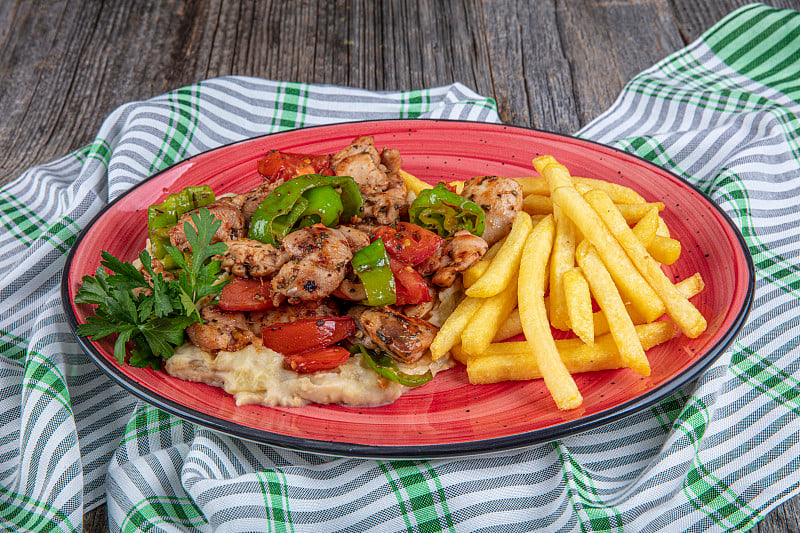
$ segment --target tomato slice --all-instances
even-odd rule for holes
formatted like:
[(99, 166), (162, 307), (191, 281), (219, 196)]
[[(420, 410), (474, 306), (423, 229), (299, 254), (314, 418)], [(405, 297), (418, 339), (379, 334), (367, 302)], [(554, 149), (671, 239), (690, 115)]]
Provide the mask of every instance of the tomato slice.
[(332, 170), (330, 164), (330, 156), (326, 155), (301, 154), (285, 152), (275, 150), (268, 153), (266, 157), (257, 161), (258, 172), (270, 182), (279, 181), (285, 181), (294, 177), (307, 174), (319, 174), (332, 175)]
[(390, 259), (390, 266), (395, 277), (395, 287), (397, 299), (394, 305), (414, 305), (432, 300), (428, 285), (424, 278), (415, 270), (411, 266), (405, 265), (393, 259)]
[(286, 355), (284, 358), (284, 363), (286, 367), (296, 372), (301, 374), (333, 369), (347, 361), (350, 356), (350, 352), (345, 348), (338, 346), (334, 346), (297, 354)]
[(345, 316), (341, 317), (331, 317), (302, 319), (289, 323), (277, 323), (267, 326), (263, 329), (262, 336), (264, 346), (283, 354), (296, 354), (328, 347), (350, 336), (355, 330), (355, 323), (352, 317)]
[(373, 240), (381, 238), (390, 257), (404, 264), (412, 266), (419, 264), (428, 257), (442, 245), (444, 240), (435, 233), (414, 224), (406, 222), (400, 222), (395, 227), (383, 226), (377, 229), (373, 235)]
[(252, 311), (273, 308), (271, 288), (269, 281), (258, 278), (245, 279), (234, 276), (223, 288), (220, 294), (219, 307), (224, 311)]

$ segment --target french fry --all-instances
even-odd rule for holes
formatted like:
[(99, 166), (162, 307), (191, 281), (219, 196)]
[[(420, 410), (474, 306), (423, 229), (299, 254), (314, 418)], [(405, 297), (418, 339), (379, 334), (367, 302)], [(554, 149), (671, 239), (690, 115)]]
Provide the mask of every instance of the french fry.
[(413, 193), (418, 196), (422, 190), (429, 189), (433, 188), (433, 186), (408, 173), (401, 169), (399, 172), (401, 176), (405, 182), (407, 189)]
[(482, 353), (489, 346), (500, 327), (506, 320), (517, 304), (517, 277), (515, 276), (511, 283), (499, 294), (482, 300), (481, 306), (468, 322), (461, 335), (461, 346), (463, 351), (470, 356)]
[(650, 246), (656, 234), (659, 219), (658, 210), (651, 208), (647, 214), (638, 221), (632, 229), (634, 233), (642, 244), (646, 247)]
[(553, 206), (552, 199), (547, 195), (531, 194), (524, 197), (523, 202), (523, 210), (532, 215), (545, 215), (553, 212)]
[[(455, 346), (452, 353), (466, 364), (469, 381), (473, 384), (487, 384), (510, 380), (540, 379), (542, 375), (537, 364), (535, 356), (527, 342), (492, 343), (480, 356), (467, 357)], [(611, 334), (607, 334), (597, 338), (593, 345), (586, 344), (577, 339), (555, 340), (556, 349), (570, 374), (600, 370), (611, 370), (626, 367)], [(672, 339), (675, 334), (675, 327), (669, 321), (659, 321), (643, 325), (636, 326), (635, 330), (644, 349), (648, 349)]]
[(462, 349), (460, 343), (451, 348), (449, 352), (453, 359), (460, 363), (464, 365), (468, 365), (472, 357), (468, 356)]
[[(650, 203), (632, 204), (618, 203), (614, 203), (628, 224), (635, 224), (650, 212), (650, 210), (654, 208), (658, 211), (662, 211), (665, 207), (663, 203), (659, 202), (654, 202)], [(592, 189), (596, 191), (600, 189)]]
[[(569, 330), (569, 317), (567, 312), (562, 282), (562, 274), (574, 266), (574, 257), (576, 242), (576, 230), (573, 223), (565, 216), (557, 205), (552, 205), (555, 224), (555, 237), (550, 259), (550, 266), (549, 289), (550, 294), (549, 307), (550, 312), (549, 317), (552, 326), (563, 331)], [(551, 193), (559, 187), (570, 187), (574, 184), (568, 170), (551, 156), (541, 156), (533, 160), (534, 167), (545, 177)]]
[(702, 291), (705, 286), (705, 284), (699, 272), (698, 272), (693, 275), (675, 284), (676, 288), (681, 292), (681, 294), (687, 298), (691, 298)]
[[(518, 309), (515, 309), (497, 331), (493, 342), (498, 343), (523, 333)], [(701, 292), (704, 287), (704, 283), (699, 273), (695, 274), (675, 284), (676, 288), (687, 298), (691, 298)], [(609, 332), (608, 323), (602, 311), (598, 311), (592, 314), (592, 318), (594, 327), (594, 337), (598, 337)], [(625, 306), (635, 325), (647, 323), (631, 304), (626, 303)], [(545, 298), (547, 308), (547, 299)]]
[(479, 261), (464, 271), (462, 278), (462, 282), (465, 288), (469, 287), (483, 275), (488, 268), (492, 260), (497, 254), (505, 241), (505, 237), (490, 247)]
[(482, 300), (468, 297), (462, 300), (455, 309), (448, 317), (439, 330), (430, 346), (431, 357), (434, 361), (439, 359), (445, 354), (454, 346), (460, 343), (462, 333), (471, 318), (482, 305)]
[(585, 194), (594, 189), (591, 186), (585, 183), (578, 182), (574, 184), (574, 188), (582, 195), (583, 195)]
[[(625, 218), (628, 224), (636, 224), (653, 209), (657, 211), (664, 210), (664, 204), (659, 202), (652, 203), (632, 204), (621, 203), (615, 204)], [(532, 215), (546, 215), (554, 212), (552, 199), (548, 196), (536, 194), (531, 194), (523, 198), (523, 210)], [(580, 182), (576, 182), (575, 187), (582, 195), (593, 189), (587, 185)]]
[(671, 237), (670, 231), (663, 218), (659, 217), (658, 228), (656, 234), (661, 236), (664, 237)]
[[(573, 268), (564, 272), (562, 276), (563, 291), (565, 298), (565, 306), (568, 314), (571, 330), (584, 342), (591, 345), (594, 341), (594, 325), (590, 290), (587, 282), (580, 268)], [(552, 307), (551, 309), (551, 323), (552, 321)]]
[(636, 335), (634, 325), (626, 310), (622, 299), (612, 278), (594, 246), (590, 242), (585, 240), (578, 247), (576, 251), (576, 260), (582, 269), (590, 287), (591, 291), (607, 319), (611, 333), (626, 364), (636, 372), (645, 376), (650, 375), (650, 366), (641, 343)]
[(560, 207), (566, 216), (572, 220), (587, 240), (593, 244), (625, 299), (631, 302), (650, 322), (663, 315), (665, 308), (663, 303), (655, 292), (637, 270), (599, 216), (576, 189), (568, 187), (560, 187), (553, 192), (554, 203)]
[(452, 188), (456, 194), (461, 194), (464, 188), (465, 184), (465, 182), (460, 180), (456, 180), (448, 183), (448, 186)]
[[(572, 176), (573, 183), (581, 183), (586, 185), (590, 188), (597, 188), (606, 191), (616, 204), (637, 204), (646, 203), (645, 199), (632, 189), (618, 184), (615, 184), (592, 178), (577, 177)], [(543, 175), (527, 177), (515, 178), (522, 188), (523, 197), (534, 194), (539, 195), (546, 196), (550, 195), (550, 189)]]
[(518, 307), (512, 311), (504, 323), (500, 327), (496, 333), (493, 342), (497, 343), (513, 337), (523, 333)]
[(559, 211), (555, 218), (556, 229), (552, 252), (550, 257), (549, 304), (549, 317), (551, 325), (557, 329), (567, 332), (570, 328), (569, 318), (562, 279), (562, 275), (574, 266), (574, 261), (576, 242), (576, 230), (573, 223)]
[(531, 216), (524, 212), (519, 212), (513, 222), (511, 230), (502, 246), (483, 275), (466, 290), (465, 294), (471, 297), (486, 298), (498, 294), (506, 288), (519, 268), (521, 253), (527, 237), (532, 227)]
[(549, 186), (543, 176), (535, 176), (533, 177), (526, 177), (514, 178), (520, 186), (522, 190), (523, 197), (534, 194), (537, 195), (550, 196)]
[(578, 408), (582, 403), (582, 397), (574, 381), (561, 360), (551, 332), (544, 301), (545, 271), (553, 243), (555, 228), (552, 217), (548, 216), (539, 223), (530, 233), (526, 240), (519, 269), (518, 296), (520, 315), (525, 336), (546, 384), (558, 408), (563, 410)]
[[(585, 197), (599, 215), (616, 239), (622, 244), (625, 251), (637, 268), (656, 292), (664, 303), (667, 313), (685, 335), (691, 338), (697, 338), (706, 328), (707, 324), (705, 319), (699, 311), (675, 287), (661, 269), (659, 264), (653, 259), (629, 227), (607, 194), (596, 190), (588, 193)], [(611, 323), (612, 333), (615, 327)]]
[(559, 163), (551, 156), (546, 155), (538, 157), (533, 160), (533, 164), (535, 168), (546, 180), (550, 194), (556, 188), (564, 186), (573, 186), (573, 180), (567, 168)]
[[(676, 289), (686, 298), (690, 298), (702, 291), (704, 287), (704, 283), (699, 273), (695, 273), (694, 275), (675, 284)], [(605, 316), (602, 311), (593, 313), (594, 333), (596, 337), (606, 333), (610, 330)], [(627, 302), (625, 307), (634, 324), (643, 324), (647, 322), (636, 309)], [(507, 324), (501, 327), (499, 332), (512, 333), (510, 329), (513, 325), (513, 312), (507, 320)], [(516, 333), (506, 337), (507, 338), (513, 337)]]
[(667, 265), (673, 264), (679, 257), (681, 253), (681, 244), (678, 240), (656, 234), (647, 249), (651, 256), (660, 263)]
[[(544, 156), (539, 156), (533, 159), (532, 162), (534, 169), (547, 179), (544, 175), (543, 169), (550, 164), (558, 164), (558, 161), (551, 155), (542, 155)], [(548, 182), (548, 192), (551, 188)]]
[(588, 185), (592, 189), (597, 189), (605, 191), (612, 199), (616, 204), (641, 204), (646, 203), (645, 199), (638, 193), (632, 189), (624, 186), (603, 180), (591, 178), (577, 177), (572, 179), (577, 183)]
[(649, 253), (660, 263), (667, 265), (671, 265), (679, 258), (681, 251), (681, 242), (671, 238), (670, 230), (664, 220), (659, 215), (658, 223), (658, 227), (656, 231), (656, 236), (647, 248)]
[(531, 220), (532, 226), (533, 227), (537, 224), (547, 216), (547, 214), (539, 214), (537, 215), (529, 215), (531, 216)]

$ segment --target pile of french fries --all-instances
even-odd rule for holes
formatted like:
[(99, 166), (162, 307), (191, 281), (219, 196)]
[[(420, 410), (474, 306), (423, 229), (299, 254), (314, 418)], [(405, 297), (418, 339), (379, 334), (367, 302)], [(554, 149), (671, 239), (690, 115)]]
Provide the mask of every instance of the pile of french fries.
[[(601, 180), (575, 177), (551, 156), (541, 156), (532, 162), (540, 177), (518, 178), (524, 197), (523, 211), (518, 214), (508, 235), (490, 248), (483, 258), (464, 273), (465, 297), (440, 329), (430, 348), (434, 360), (449, 352), (466, 366), (471, 384), (543, 378), (559, 410), (580, 408), (583, 399), (571, 374), (597, 370), (628, 368), (647, 377), (651, 371), (645, 351), (674, 337), (675, 327), (692, 339), (706, 330), (706, 320), (689, 299), (703, 289), (704, 283), (698, 273), (673, 285), (661, 267), (675, 262), (680, 255), (681, 243), (673, 238), (660, 214), (665, 205), (647, 202), (632, 189)], [(575, 333), (573, 338), (554, 340), (553, 329)], [(501, 342), (524, 332), (525, 342)], [(593, 301), (601, 310), (593, 313)], [(666, 314), (672, 320), (659, 320)]]

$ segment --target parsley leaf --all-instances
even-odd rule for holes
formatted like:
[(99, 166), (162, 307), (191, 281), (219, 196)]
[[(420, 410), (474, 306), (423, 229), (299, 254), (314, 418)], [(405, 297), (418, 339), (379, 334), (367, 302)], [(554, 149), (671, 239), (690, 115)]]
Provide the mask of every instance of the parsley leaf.
[(96, 340), (115, 334), (114, 355), (120, 364), (124, 364), (128, 345), (131, 344), (129, 361), (130, 366), (160, 368), (161, 360), (173, 356), (176, 347), (184, 343), (184, 329), (194, 322), (202, 322), (198, 307), (200, 300), (217, 294), (226, 283), (219, 282), (220, 264), (214, 257), (228, 249), (224, 243), (210, 243), (221, 223), (213, 217), (208, 209), (202, 208), (191, 214), (191, 222), (184, 222), (184, 230), (192, 250), (187, 256), (175, 247), (167, 246), (167, 251), (180, 267), (177, 279), (166, 279), (162, 273), (153, 271), (150, 254), (145, 250), (138, 254), (145, 274), (130, 263), (119, 260), (106, 251), (101, 252), (101, 265), (93, 276), (84, 276), (75, 298), (76, 303), (96, 305), (95, 316), (88, 316), (85, 324), (79, 324), (77, 334)]

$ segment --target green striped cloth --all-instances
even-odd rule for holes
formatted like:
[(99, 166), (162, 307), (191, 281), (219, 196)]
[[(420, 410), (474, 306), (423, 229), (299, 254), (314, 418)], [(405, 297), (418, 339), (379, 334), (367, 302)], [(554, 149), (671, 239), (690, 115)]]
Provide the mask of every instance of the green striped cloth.
[(778, 504), (800, 492), (800, 347), (800, 274), (800, 145), (800, 14), (752, 4), (730, 14), (695, 42), (632, 79), (612, 107), (578, 135), (628, 150), (674, 171), (702, 189), (732, 217), (744, 234), (756, 266), (755, 307), (739, 338), (695, 386), (623, 421), (544, 445), (474, 458), (420, 461), (378, 461), (318, 456), (248, 443), (198, 427), (138, 402), (100, 373), (72, 339), (59, 301), (59, 280), (65, 254), (82, 228), (106, 203), (154, 172), (181, 159), (235, 140), (298, 126), (374, 118), (422, 117), (498, 121), (494, 103), (459, 84), (423, 91), (384, 93), (233, 77), (205, 81), (147, 101), (124, 105), (106, 120), (93, 144), (49, 164), (32, 169), (0, 191), (0, 217), (5, 230), (0, 237), (0, 526), (11, 531), (81, 531), (83, 513), (106, 501), (112, 531), (425, 531), (746, 531)]

